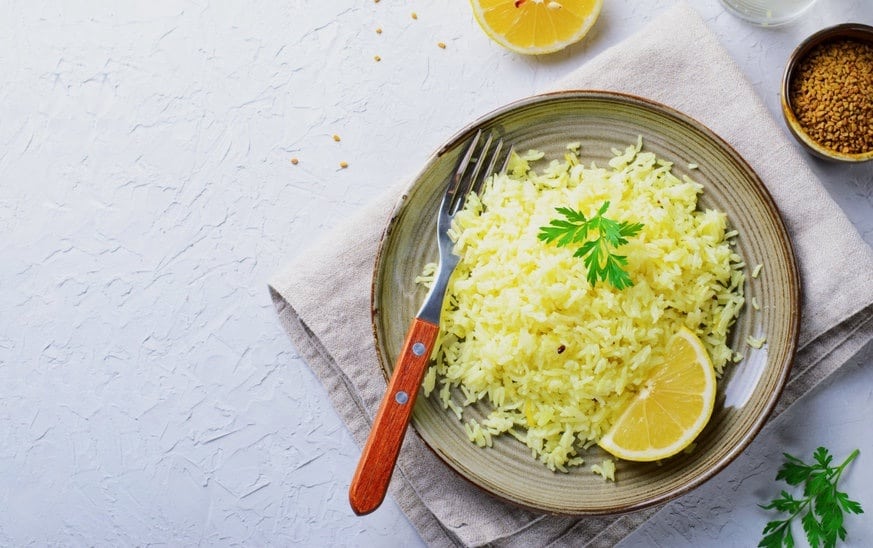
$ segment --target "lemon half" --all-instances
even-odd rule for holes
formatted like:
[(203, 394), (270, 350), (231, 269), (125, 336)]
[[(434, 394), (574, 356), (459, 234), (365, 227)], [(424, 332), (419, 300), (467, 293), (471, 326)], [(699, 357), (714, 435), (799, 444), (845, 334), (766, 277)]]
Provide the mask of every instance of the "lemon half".
[(558, 51), (582, 39), (594, 24), (601, 10), (603, 0), (470, 0), (476, 20), (487, 35), (502, 46), (522, 54), (543, 54)]
[(655, 371), (628, 407), (598, 443), (606, 451), (619, 458), (631, 461), (656, 461), (675, 455), (690, 445), (703, 429), (711, 417), (716, 397), (716, 376), (709, 356), (701, 341), (692, 331), (684, 327), (669, 340), (667, 348), (667, 363)]

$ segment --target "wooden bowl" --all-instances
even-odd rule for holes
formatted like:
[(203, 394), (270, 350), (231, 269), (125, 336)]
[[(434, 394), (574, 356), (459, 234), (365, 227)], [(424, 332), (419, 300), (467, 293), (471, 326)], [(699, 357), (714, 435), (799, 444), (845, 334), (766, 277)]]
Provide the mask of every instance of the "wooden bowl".
[[(605, 165), (615, 147), (621, 149), (643, 137), (643, 149), (674, 162), (674, 174), (690, 176), (705, 187), (699, 202), (701, 208), (716, 208), (727, 213), (731, 226), (738, 231), (737, 248), (751, 269), (762, 263), (759, 278), (746, 280), (745, 295), (762, 303), (760, 311), (746, 305), (731, 333), (732, 348), (746, 356), (742, 361), (729, 367), (719, 383), (718, 397), (712, 418), (696, 442), (696, 450), (658, 463), (616, 462), (616, 483), (606, 482), (587, 468), (608, 456), (595, 446), (583, 454), (587, 465), (567, 473), (554, 473), (531, 457), (530, 450), (510, 436), (494, 438), (494, 447), (483, 449), (469, 442), (463, 427), (451, 411), (443, 410), (436, 393), (417, 399), (412, 428), (449, 467), (485, 491), (522, 506), (546, 512), (571, 515), (607, 514), (634, 510), (663, 502), (693, 489), (726, 467), (752, 440), (765, 423), (784, 386), (796, 348), (800, 315), (800, 285), (791, 242), (773, 200), (758, 177), (737, 152), (700, 123), (668, 107), (634, 96), (600, 91), (569, 91), (530, 97), (502, 108), (465, 128), (437, 152), (401, 196), (380, 243), (374, 271), (372, 302), (375, 344), (387, 379), (410, 324), (426, 292), (413, 282), (425, 264), (436, 260), (435, 218), (448, 176), (466, 142), (476, 130), (495, 131), (519, 150), (534, 148), (559, 158), (568, 142), (581, 142), (583, 161)], [(758, 350), (745, 343), (748, 336), (766, 336), (768, 342)], [(486, 408), (466, 407), (465, 418), (483, 419)]]

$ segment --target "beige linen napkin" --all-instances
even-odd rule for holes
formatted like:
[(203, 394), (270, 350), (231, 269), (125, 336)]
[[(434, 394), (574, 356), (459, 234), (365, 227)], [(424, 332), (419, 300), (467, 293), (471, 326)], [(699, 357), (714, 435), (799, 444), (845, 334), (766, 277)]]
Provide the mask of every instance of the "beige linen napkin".
[[(789, 383), (776, 410), (777, 415), (836, 369), (873, 338), (873, 254), (804, 163), (806, 159), (782, 133), (729, 56), (691, 8), (681, 4), (665, 12), (640, 33), (596, 57), (568, 77), (556, 89), (589, 88), (628, 92), (662, 102), (700, 120), (735, 147), (759, 174), (771, 192), (790, 230), (800, 265), (804, 296), (800, 348)], [(346, 225), (307, 252), (272, 279), (269, 286), (282, 323), (300, 353), (328, 389), (332, 402), (361, 446), (386, 386), (374, 350), (370, 325), (370, 283), (377, 242), (403, 185), (390, 191)], [(649, 517), (655, 509), (617, 517), (575, 518), (539, 514), (504, 503), (482, 492), (444, 466), (413, 433), (408, 432), (389, 491), (429, 545), (564, 546), (613, 545)]]

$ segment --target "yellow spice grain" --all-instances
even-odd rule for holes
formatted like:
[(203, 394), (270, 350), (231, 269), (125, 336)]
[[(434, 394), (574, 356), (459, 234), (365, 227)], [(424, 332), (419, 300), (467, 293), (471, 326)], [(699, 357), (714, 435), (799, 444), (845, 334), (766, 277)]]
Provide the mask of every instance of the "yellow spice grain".
[(295, 157), (292, 157), (290, 161), (292, 165), (298, 165), (299, 161), (299, 159)]
[(340, 142), (341, 140), (340, 136), (336, 134), (335, 133), (332, 137), (335, 142)]
[(350, 165), (345, 161), (341, 161), (339, 164), (340, 168), (345, 169)]
[(444, 42), (438, 42), (437, 44), (439, 48), (444, 49), (446, 49), (447, 46), (446, 45)]
[(379, 55), (375, 55), (374, 57), (374, 61), (377, 62), (381, 61), (381, 57)]

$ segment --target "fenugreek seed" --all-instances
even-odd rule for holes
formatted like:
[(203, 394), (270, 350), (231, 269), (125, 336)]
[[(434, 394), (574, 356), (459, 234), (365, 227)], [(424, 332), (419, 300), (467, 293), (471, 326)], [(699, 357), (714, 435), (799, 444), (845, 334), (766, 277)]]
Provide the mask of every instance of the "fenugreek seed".
[(382, 34), (382, 28), (377, 28), (375, 32), (380, 35)]
[(374, 61), (378, 62), (381, 61), (381, 57), (379, 55), (375, 55), (374, 57)]
[(418, 18), (417, 13), (413, 11), (411, 15), (412, 19), (417, 20)]
[(294, 157), (292, 157), (290, 161), (291, 161), (291, 164), (296, 165), (298, 165), (299, 161), (298, 158)]
[(341, 161), (339, 164), (340, 168), (344, 169), (347, 168), (349, 164), (345, 161)]
[(443, 42), (438, 42), (438, 47), (442, 49), (446, 49), (446, 44)]
[(873, 150), (873, 44), (848, 39), (823, 43), (812, 50), (799, 64), (793, 81), (788, 84), (791, 102), (798, 120), (806, 133), (813, 139), (828, 148), (850, 154), (857, 154)]
[(332, 137), (335, 142), (340, 142), (341, 140), (340, 136), (336, 134), (334, 134), (333, 137)]

